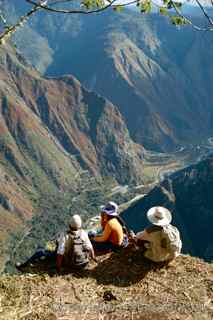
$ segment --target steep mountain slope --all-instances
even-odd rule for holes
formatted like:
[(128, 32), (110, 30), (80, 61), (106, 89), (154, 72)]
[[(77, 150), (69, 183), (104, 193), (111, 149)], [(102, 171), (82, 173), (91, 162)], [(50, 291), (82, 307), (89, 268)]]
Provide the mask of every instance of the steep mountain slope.
[[(189, 27), (178, 29), (170, 25), (166, 18), (155, 15), (147, 16), (142, 15), (127, 11), (121, 14), (109, 13), (88, 17), (76, 16), (65, 16), (40, 14), (33, 18), (30, 25), (31, 30), (47, 41), (50, 50), (34, 50), (39, 53), (41, 59), (37, 59), (31, 47), (31, 58), (27, 51), (27, 46), (22, 48), (26, 55), (40, 70), (44, 71), (46, 66), (46, 74), (51, 75), (73, 74), (89, 88), (105, 96), (118, 106), (120, 111), (124, 117), (132, 138), (138, 143), (155, 150), (170, 150), (180, 145), (198, 141), (213, 134), (212, 119), (212, 93), (211, 86), (213, 73), (211, 59), (212, 46), (211, 35), (196, 32)], [(18, 46), (24, 42), (30, 43), (28, 33), (22, 32), (15, 37)], [(195, 17), (198, 24), (202, 21), (200, 17)], [(40, 64), (44, 59), (47, 63), (42, 63), (42, 68)]]
[(26, 222), (30, 220), (37, 209), (38, 205), (39, 193), (47, 194), (60, 189), (63, 190), (74, 183), (74, 178), (80, 169), (78, 163), (64, 152), (61, 146), (54, 141), (54, 138), (37, 114), (31, 110), (24, 96), (24, 85), (30, 97), (31, 93), (30, 88), (33, 82), (40, 81), (37, 73), (28, 66), (23, 64), (25, 61), (10, 47), (5, 48), (0, 47), (0, 80), (1, 84), (0, 91), (0, 173), (0, 217), (1, 223), (0, 238), (1, 258), (5, 259), (4, 255), (10, 242), (7, 239), (9, 234), (19, 230), (25, 226)]
[(1, 250), (5, 249), (3, 243), (9, 233), (23, 227), (26, 221), (30, 220), (39, 206), (39, 196), (49, 195), (53, 192), (63, 192), (75, 190), (81, 179), (82, 169), (87, 170), (94, 177), (100, 178), (108, 176), (120, 182), (140, 181), (142, 177), (142, 159), (143, 149), (132, 141), (121, 115), (115, 106), (105, 99), (85, 89), (74, 77), (66, 76), (59, 79), (43, 79), (11, 46), (1, 47), (0, 52), (0, 180), (0, 216), (1, 228), (0, 232)]
[[(211, 108), (211, 91), (208, 86), (212, 81), (212, 68), (210, 54), (206, 53), (205, 46), (212, 46), (211, 40), (207, 35), (205, 39), (199, 35), (194, 35), (193, 30), (176, 30), (168, 24), (165, 18), (157, 17), (145, 18), (142, 22), (142, 17), (128, 13), (115, 18), (114, 16), (96, 17), (96, 23), (101, 27), (95, 33), (93, 23), (89, 30), (85, 27), (92, 22), (84, 21), (82, 28), (88, 30), (87, 40), (85, 41), (87, 31), (82, 31), (84, 44), (80, 43), (81, 53), (69, 47), (64, 54), (60, 51), (46, 72), (52, 74), (65, 73), (66, 69), (60, 64), (58, 59), (63, 56), (64, 66), (70, 65), (70, 70), (90, 88), (104, 95), (119, 106), (121, 112), (124, 116), (132, 137), (138, 142), (149, 148), (157, 150), (168, 150), (179, 144), (184, 140), (185, 142), (196, 141), (212, 133)], [(205, 77), (202, 77), (203, 67), (208, 60), (208, 66), (205, 71)], [(83, 54), (86, 50), (87, 58)], [(71, 62), (75, 60), (75, 65)], [(199, 45), (199, 54), (197, 49)]]
[[(21, 29), (21, 33), (17, 32), (13, 37), (13, 41), (14, 45), (17, 41), (17, 47), (23, 51), (25, 56), (28, 61), (31, 61), (31, 65), (36, 65), (38, 70), (41, 72), (45, 72), (46, 69), (52, 61), (53, 52), (49, 45), (48, 40), (40, 35), (28, 25), (26, 23)], [(32, 7), (25, 1), (16, 1), (12, 0), (8, 1), (2, 0), (0, 2), (0, 8), (3, 13), (5, 13), (4, 17), (6, 18), (6, 23), (9, 25), (17, 22), (20, 16), (24, 14), (28, 10)]]
[[(92, 92), (87, 90), (72, 76), (66, 76), (59, 79), (43, 79), (33, 69), (29, 70), (24, 65), (27, 61), (21, 61), (21, 56), (16, 56), (14, 61), (13, 50), (8, 48), (2, 51), (2, 80), (3, 84), (1, 89), (2, 93), (2, 113), (7, 125), (12, 132), (13, 136), (17, 134), (18, 138), (22, 138), (24, 143), (30, 148), (30, 143), (21, 134), (23, 129), (22, 124), (16, 119), (13, 127), (13, 110), (10, 111), (10, 100), (12, 95), (18, 99), (22, 99), (27, 107), (27, 111), (32, 113), (35, 119), (38, 119), (43, 126), (50, 131), (48, 138), (52, 138), (56, 145), (55, 138), (61, 146), (63, 151), (66, 156), (72, 155), (77, 156), (78, 160), (83, 166), (91, 171), (96, 175), (100, 174), (105, 175), (109, 174), (122, 182), (141, 179), (142, 175), (141, 168), (142, 161), (141, 161), (143, 149), (138, 145), (134, 144), (130, 138), (129, 134), (121, 115), (116, 107), (105, 99)], [(34, 121), (29, 121), (32, 126)], [(19, 133), (16, 132), (18, 125)], [(31, 127), (29, 132), (33, 130)]]
[(181, 232), (183, 239), (184, 251), (192, 253), (194, 255), (202, 257), (210, 261), (213, 261), (213, 245), (212, 236), (213, 214), (213, 200), (212, 196), (213, 180), (213, 156), (210, 156), (209, 158), (195, 165), (191, 166), (172, 175), (158, 186), (153, 189), (148, 195), (131, 206), (122, 214), (124, 218), (132, 228), (136, 231), (142, 230), (148, 223), (146, 216), (146, 213), (150, 207), (158, 205), (164, 206), (172, 210), (173, 216), (173, 224), (177, 225)]

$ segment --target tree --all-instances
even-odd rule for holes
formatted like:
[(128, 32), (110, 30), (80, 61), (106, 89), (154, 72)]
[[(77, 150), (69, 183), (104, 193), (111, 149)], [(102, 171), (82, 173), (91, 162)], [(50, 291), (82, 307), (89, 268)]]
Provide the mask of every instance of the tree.
[[(7, 23), (7, 17), (5, 17), (3, 12), (0, 11), (0, 24), (2, 28), (2, 32), (0, 34), (0, 44), (6, 41), (25, 23), (35, 14), (39, 11), (47, 11), (51, 13), (70, 14), (91, 14), (101, 12), (111, 8), (115, 11), (120, 11), (124, 9), (124, 7), (135, 5), (143, 15), (151, 12), (153, 7), (157, 8), (159, 14), (167, 16), (173, 25), (191, 25), (195, 30), (202, 31), (213, 31), (213, 20), (203, 0), (18, 0), (30, 4), (29, 10), (23, 15), (19, 19), (16, 23), (11, 25)], [(182, 7), (185, 5), (184, 1), (190, 2), (193, 1), (201, 11), (207, 23), (207, 26), (200, 26), (194, 23), (192, 18), (187, 17), (182, 11)], [(213, 8), (213, 0), (207, 0), (208, 8)]]

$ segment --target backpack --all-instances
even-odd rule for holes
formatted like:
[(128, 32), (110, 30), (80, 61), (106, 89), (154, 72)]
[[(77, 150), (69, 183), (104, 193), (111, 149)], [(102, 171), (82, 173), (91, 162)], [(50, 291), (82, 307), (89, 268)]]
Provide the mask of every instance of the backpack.
[(162, 227), (163, 231), (162, 232), (162, 243), (161, 241), (162, 248), (164, 248), (168, 250), (172, 258), (180, 254), (182, 247), (182, 242), (180, 238), (180, 234), (177, 228), (171, 225), (167, 225)]
[(80, 266), (88, 263), (89, 262), (89, 258), (88, 251), (83, 240), (81, 238), (81, 234), (78, 234), (70, 233), (66, 236), (68, 236), (67, 240), (66, 240), (64, 257), (65, 265), (78, 266)]
[(126, 248), (127, 246), (128, 248), (129, 243), (129, 241), (130, 243), (133, 237), (132, 236), (133, 231), (129, 229), (127, 225), (123, 219), (119, 216), (116, 217), (118, 221), (122, 227), (124, 235), (123, 244), (122, 242), (122, 247)]

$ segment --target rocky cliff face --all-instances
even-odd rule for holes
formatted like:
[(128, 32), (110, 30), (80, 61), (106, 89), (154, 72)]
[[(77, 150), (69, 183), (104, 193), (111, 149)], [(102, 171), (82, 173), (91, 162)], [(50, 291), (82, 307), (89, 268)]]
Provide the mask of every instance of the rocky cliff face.
[[(26, 70), (14, 65), (10, 55), (6, 52), (7, 66), (13, 78), (13, 87), (24, 102), (28, 108), (27, 111), (40, 121), (40, 126), (45, 126), (49, 134), (48, 138), (52, 138), (55, 143), (67, 156), (71, 155), (76, 156), (78, 160), (84, 168), (88, 169), (96, 175), (103, 173), (106, 175), (110, 174), (121, 182), (140, 179), (142, 175), (141, 166), (142, 148), (132, 142), (122, 117), (117, 108), (105, 99), (92, 92), (87, 90), (72, 76), (67, 76), (56, 79), (41, 79), (38, 74), (34, 75)], [(9, 128), (17, 131), (17, 124), (24, 135), (20, 137), (30, 148), (30, 143), (26, 140), (27, 130), (23, 133), (22, 123), (19, 125), (17, 118), (13, 126), (14, 119), (13, 114), (10, 114), (9, 102), (4, 90), (2, 90), (4, 95), (2, 105), (2, 113), (4, 117), (9, 117), (8, 122)], [(105, 157), (105, 162), (99, 161)], [(122, 175), (118, 172), (122, 169)], [(28, 121), (32, 124), (32, 120)]]
[(142, 180), (142, 147), (135, 144), (131, 139), (122, 117), (117, 108), (107, 100), (96, 94), (87, 90), (73, 76), (65, 76), (58, 79), (44, 79), (10, 46), (0, 47), (0, 182), (0, 220), (3, 227), (0, 235), (3, 241), (9, 232), (18, 228), (31, 218), (37, 207), (39, 194), (75, 189), (76, 184), (82, 171), (86, 169), (94, 177), (100, 178), (109, 176), (122, 183)]
[[(178, 31), (168, 24), (165, 18), (154, 16), (145, 18), (129, 13), (116, 18), (110, 16), (100, 19), (96, 22), (103, 27), (98, 34), (91, 33), (94, 39), (90, 38), (85, 46), (89, 47), (89, 40), (93, 49), (88, 50), (89, 65), (82, 55), (76, 55), (75, 66), (67, 59), (67, 64), (75, 75), (89, 87), (107, 97), (118, 106), (124, 117), (131, 134), (135, 141), (147, 147), (156, 150), (170, 150), (179, 144), (192, 142), (196, 142), (212, 133), (211, 90), (209, 86), (212, 81), (212, 68), (211, 59), (204, 47), (211, 46), (211, 41), (208, 36), (204, 39), (201, 35), (195, 34), (192, 30), (184, 28)], [(56, 59), (50, 66), (47, 72), (53, 74), (60, 71)], [(69, 53), (75, 55), (70, 48)], [(208, 64), (204, 72), (203, 66)], [(82, 71), (85, 67), (87, 72)], [(90, 24), (84, 21), (85, 24)]]
[(202, 257), (210, 261), (213, 260), (213, 246), (212, 235), (213, 213), (213, 200), (212, 196), (213, 180), (213, 155), (204, 161), (189, 167), (172, 175), (158, 186), (153, 189), (147, 196), (130, 207), (123, 213), (123, 217), (134, 230), (137, 231), (144, 229), (148, 223), (146, 216), (146, 213), (150, 207), (160, 205), (171, 209), (173, 216), (173, 224), (178, 226), (182, 234), (184, 248), (185, 252), (190, 252), (197, 256)]

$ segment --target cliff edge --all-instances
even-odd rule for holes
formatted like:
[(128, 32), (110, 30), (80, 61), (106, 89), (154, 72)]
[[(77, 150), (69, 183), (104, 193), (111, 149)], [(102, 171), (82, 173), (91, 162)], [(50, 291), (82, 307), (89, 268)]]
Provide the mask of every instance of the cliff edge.
[(98, 258), (98, 264), (92, 263), (87, 270), (71, 273), (64, 270), (62, 275), (56, 275), (53, 270), (39, 270), (35, 267), (24, 274), (10, 276), (6, 274), (0, 277), (0, 319), (44, 320), (97, 319), (109, 319), (172, 320), (210, 320), (213, 316), (213, 264), (209, 264), (197, 258), (182, 255), (169, 265), (165, 266), (153, 264), (142, 258), (141, 252), (127, 250), (120, 253), (106, 255)]

